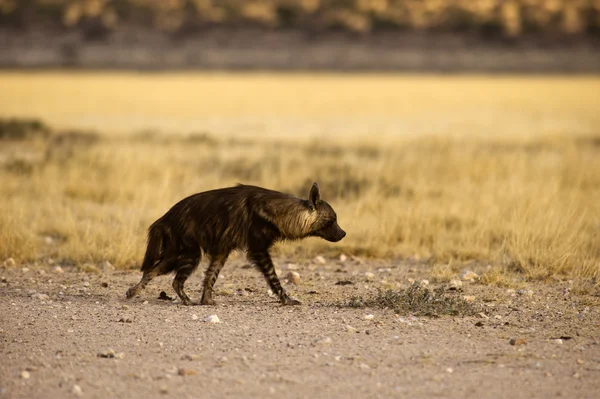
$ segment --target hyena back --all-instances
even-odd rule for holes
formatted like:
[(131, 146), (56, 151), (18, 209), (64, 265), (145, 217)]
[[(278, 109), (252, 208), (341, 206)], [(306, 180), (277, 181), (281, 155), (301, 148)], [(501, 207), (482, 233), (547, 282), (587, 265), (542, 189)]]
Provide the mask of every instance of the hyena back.
[(150, 226), (148, 233), (148, 244), (141, 268), (143, 275), (140, 282), (127, 290), (126, 297), (131, 299), (155, 277), (174, 272), (173, 287), (184, 305), (194, 304), (183, 290), (185, 281), (196, 270), (203, 254), (209, 258), (209, 265), (205, 274), (201, 305), (213, 305), (212, 290), (219, 273), (231, 252), (235, 250), (246, 250), (248, 260), (263, 273), (271, 289), (278, 297), (282, 304), (291, 305), (300, 304), (297, 300), (290, 298), (282, 287), (276, 274), (269, 252), (273, 244), (281, 240), (293, 240), (316, 236), (332, 242), (340, 241), (346, 234), (337, 223), (337, 217), (332, 207), (320, 198), (319, 186), (316, 182), (311, 186), (308, 201), (291, 195), (254, 186), (244, 185), (199, 193), (186, 198), (174, 205), (169, 211)]

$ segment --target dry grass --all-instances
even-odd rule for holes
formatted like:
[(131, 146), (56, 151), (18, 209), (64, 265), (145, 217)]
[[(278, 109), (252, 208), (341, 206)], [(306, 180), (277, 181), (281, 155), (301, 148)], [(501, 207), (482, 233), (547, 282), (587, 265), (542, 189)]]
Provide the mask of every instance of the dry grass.
[[(473, 260), (494, 265), (496, 272), (485, 277), (489, 283), (501, 281), (514, 272), (529, 279), (547, 279), (555, 276), (596, 280), (600, 274), (600, 161), (600, 135), (592, 129), (597, 119), (591, 99), (598, 82), (593, 80), (574, 101), (578, 106), (564, 104), (574, 117), (572, 135), (565, 129), (565, 117), (559, 130), (542, 130), (528, 136), (515, 135), (482, 137), (457, 128), (456, 136), (388, 137), (378, 141), (361, 133), (347, 138), (289, 134), (279, 138), (236, 138), (231, 135), (205, 133), (170, 135), (148, 133), (132, 135), (99, 134), (58, 130), (49, 135), (29, 133), (22, 139), (0, 134), (0, 259), (11, 256), (25, 261), (48, 257), (80, 264), (108, 260), (120, 267), (132, 267), (142, 259), (146, 227), (182, 197), (195, 192), (242, 182), (261, 185), (306, 197), (311, 181), (318, 180), (324, 196), (337, 210), (341, 226), (349, 233), (346, 239), (334, 245), (316, 239), (282, 245), (278, 250), (286, 254), (346, 253), (375, 257), (426, 257), (438, 265)], [(523, 102), (499, 99), (515, 109)], [(551, 101), (544, 96), (539, 102), (546, 105)], [(534, 98), (528, 98), (527, 105), (535, 104)], [(523, 112), (536, 112), (525, 106)]]

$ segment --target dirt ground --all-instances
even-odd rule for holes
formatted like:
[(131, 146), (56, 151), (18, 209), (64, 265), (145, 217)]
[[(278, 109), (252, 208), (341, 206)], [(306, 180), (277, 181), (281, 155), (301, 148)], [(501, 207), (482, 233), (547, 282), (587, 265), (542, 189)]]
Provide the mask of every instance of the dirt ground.
[[(369, 296), (379, 287), (407, 287), (410, 279), (428, 278), (429, 266), (406, 262), (374, 262), (327, 260), (325, 265), (313, 261), (288, 267), (286, 260), (278, 260), (283, 278), (290, 267), (300, 274), (300, 285), (285, 284), (288, 290), (304, 304), (296, 307), (282, 307), (269, 295), (262, 277), (240, 259), (228, 263), (217, 283), (216, 307), (181, 306), (178, 302), (158, 299), (161, 290), (174, 297), (169, 277), (156, 278), (139, 297), (128, 301), (124, 297), (125, 290), (140, 278), (139, 272), (114, 270), (110, 267), (87, 267), (88, 271), (65, 266), (57, 272), (56, 265), (10, 265), (0, 269), (0, 397), (13, 398), (62, 398), (78, 396), (88, 398), (141, 398), (164, 397), (193, 398), (283, 397), (288, 398), (364, 398), (387, 397), (410, 398), (474, 398), (497, 397), (526, 398), (597, 398), (600, 391), (600, 336), (599, 297), (574, 292), (568, 282), (527, 285), (523, 291), (486, 286), (473, 282), (465, 282), (459, 295), (473, 295), (486, 314), (466, 317), (416, 317), (395, 314), (390, 309), (340, 307), (354, 295)], [(188, 279), (187, 292), (198, 300), (202, 271)], [(213, 324), (204, 320), (216, 314), (221, 322)]]

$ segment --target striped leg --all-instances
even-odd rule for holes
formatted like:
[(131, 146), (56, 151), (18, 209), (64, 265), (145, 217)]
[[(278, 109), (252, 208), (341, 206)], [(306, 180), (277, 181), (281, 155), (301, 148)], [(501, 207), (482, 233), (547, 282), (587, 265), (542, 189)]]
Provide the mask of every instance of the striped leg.
[(219, 254), (217, 255), (210, 255), (210, 263), (205, 273), (203, 294), (201, 301), (201, 305), (215, 305), (215, 301), (213, 300), (212, 295), (213, 287), (218, 276), (220, 271), (224, 265), (226, 261), (229, 254)]
[(274, 266), (268, 251), (252, 251), (248, 253), (248, 260), (255, 265), (264, 275), (271, 289), (278, 297), (281, 303), (285, 305), (300, 305), (299, 301), (289, 297), (283, 288), (275, 272)]
[(193, 305), (192, 301), (187, 295), (184, 290), (184, 284), (191, 274), (195, 271), (198, 266), (200, 260), (200, 256), (192, 256), (188, 257), (185, 257), (179, 260), (179, 267), (177, 268), (177, 272), (172, 284), (173, 288), (181, 300), (183, 305)]

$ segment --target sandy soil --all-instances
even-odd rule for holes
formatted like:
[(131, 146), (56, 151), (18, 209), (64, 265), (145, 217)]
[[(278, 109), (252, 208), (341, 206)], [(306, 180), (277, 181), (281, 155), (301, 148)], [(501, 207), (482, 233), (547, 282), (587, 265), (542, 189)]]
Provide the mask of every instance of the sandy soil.
[[(367, 295), (383, 285), (408, 286), (408, 278), (427, 278), (428, 271), (425, 265), (328, 260), (324, 266), (311, 262), (296, 266), (301, 278), (300, 286), (285, 285), (292, 294), (304, 302), (300, 307), (283, 307), (268, 295), (262, 276), (238, 260), (226, 266), (217, 284), (216, 307), (184, 307), (173, 301), (157, 299), (161, 289), (174, 296), (168, 276), (154, 280), (140, 296), (130, 301), (124, 299), (124, 291), (139, 279), (139, 273), (98, 268), (98, 272), (82, 272), (65, 266), (62, 273), (53, 271), (54, 265), (3, 267), (0, 272), (0, 397), (13, 398), (117, 397), (126, 398), (176, 397), (185, 398), (274, 397), (351, 398), (391, 397), (406, 398), (473, 398), (496, 397), (527, 398), (594, 398), (600, 391), (600, 336), (599, 297), (591, 295), (575, 295), (567, 283), (527, 285), (523, 295), (474, 283), (464, 283), (462, 295), (473, 295), (489, 316), (425, 318), (398, 315), (387, 309), (360, 309), (336, 306), (354, 295)], [(198, 272), (187, 283), (189, 295), (198, 299), (202, 272)], [(217, 315), (221, 323), (213, 324), (203, 321), (208, 315)], [(367, 281), (366, 271), (374, 273), (374, 281)], [(335, 285), (337, 281), (349, 281), (353, 284)], [(511, 338), (519, 340), (511, 346)]]

